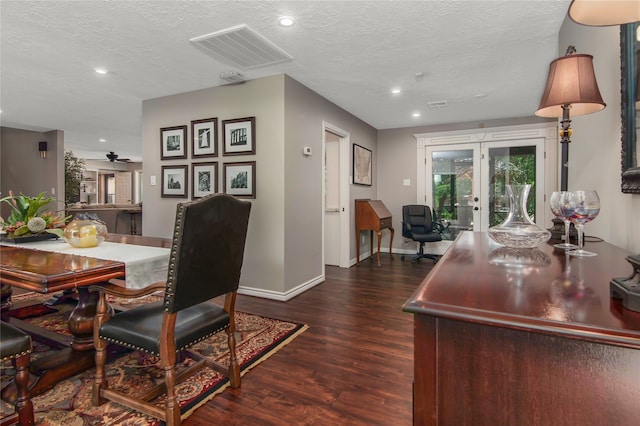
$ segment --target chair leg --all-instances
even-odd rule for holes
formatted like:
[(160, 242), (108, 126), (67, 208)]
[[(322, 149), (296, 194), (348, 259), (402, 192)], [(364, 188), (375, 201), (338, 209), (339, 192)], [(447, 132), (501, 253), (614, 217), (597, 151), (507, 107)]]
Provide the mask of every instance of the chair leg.
[(424, 243), (421, 242), (419, 246), (419, 250), (417, 254), (412, 258), (412, 263), (417, 263), (420, 259), (425, 258), (431, 259), (435, 264), (439, 258), (439, 256), (430, 254), (425, 254), (424, 251)]
[(101, 294), (97, 304), (96, 315), (94, 322), (94, 333), (93, 335), (95, 351), (95, 358), (96, 370), (95, 379), (92, 386), (92, 405), (97, 406), (104, 404), (108, 399), (101, 397), (101, 390), (108, 388), (108, 382), (106, 378), (105, 372), (106, 354), (107, 342), (99, 338), (99, 330), (102, 324), (108, 320), (109, 316), (107, 303), (105, 294)]
[(15, 409), (18, 414), (19, 423), (21, 426), (32, 425), (34, 424), (34, 414), (33, 405), (29, 395), (28, 385), (29, 379), (29, 371), (30, 355), (26, 354), (12, 360), (12, 364), (16, 371), (14, 378), (17, 391), (17, 397), (15, 405)]
[(240, 387), (241, 383), (240, 367), (237, 360), (235, 335), (233, 327), (227, 327), (227, 331), (228, 343), (230, 354), (229, 371), (228, 373), (231, 387), (236, 388)]
[(163, 365), (167, 393), (165, 409), (166, 423), (167, 426), (177, 426), (181, 425), (180, 407), (175, 392), (175, 364)]

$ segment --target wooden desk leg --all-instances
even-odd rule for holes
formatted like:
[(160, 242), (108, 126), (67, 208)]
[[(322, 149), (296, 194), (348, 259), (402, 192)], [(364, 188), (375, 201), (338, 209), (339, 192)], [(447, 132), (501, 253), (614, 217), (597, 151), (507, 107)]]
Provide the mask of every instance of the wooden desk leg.
[(371, 230), (370, 233), (370, 258), (373, 258), (373, 230)]
[(360, 256), (360, 229), (357, 228), (356, 231), (356, 265), (359, 266), (360, 264), (359, 258)]
[(381, 245), (381, 237), (382, 231), (377, 231), (378, 248), (377, 257), (377, 266), (380, 267), (381, 265), (380, 257)]

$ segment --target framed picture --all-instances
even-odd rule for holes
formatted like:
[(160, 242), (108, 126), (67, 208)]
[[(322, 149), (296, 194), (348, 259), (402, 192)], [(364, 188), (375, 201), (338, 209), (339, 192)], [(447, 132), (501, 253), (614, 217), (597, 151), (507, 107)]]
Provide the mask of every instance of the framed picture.
[(255, 125), (255, 117), (242, 118), (229, 120), (223, 120), (224, 145), (223, 156), (256, 154)]
[(353, 144), (353, 184), (372, 186), (372, 151), (356, 144)]
[(172, 159), (186, 159), (187, 157), (186, 141), (187, 131), (187, 125), (183, 126), (178, 126), (163, 128), (160, 129), (161, 143), (161, 160)]
[(218, 139), (218, 133), (217, 118), (209, 118), (207, 119), (196, 120), (191, 122), (192, 150), (191, 152), (192, 158), (205, 157), (215, 157), (219, 154), (217, 153)]
[(218, 162), (208, 162), (206, 163), (192, 163), (192, 198), (200, 198), (210, 194), (218, 193), (218, 181), (217, 176), (218, 166)]
[(255, 170), (256, 166), (256, 161), (248, 162), (225, 163), (223, 176), (225, 193), (236, 196), (239, 198), (256, 198), (256, 192), (255, 188), (256, 180)]
[(188, 169), (187, 165), (182, 165), (180, 166), (162, 166), (162, 188), (161, 197), (169, 197), (186, 198), (188, 193)]

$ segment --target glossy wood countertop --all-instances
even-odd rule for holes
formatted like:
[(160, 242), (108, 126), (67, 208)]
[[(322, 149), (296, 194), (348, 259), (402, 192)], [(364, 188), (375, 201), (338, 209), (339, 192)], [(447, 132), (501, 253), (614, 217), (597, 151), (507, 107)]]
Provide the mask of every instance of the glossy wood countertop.
[(619, 301), (610, 298), (609, 281), (615, 277), (626, 277), (632, 274), (631, 265), (624, 259), (630, 254), (606, 242), (586, 243), (585, 249), (599, 254), (595, 257), (579, 258), (565, 255), (564, 251), (553, 248), (552, 244), (543, 244), (533, 250), (514, 250), (496, 244), (484, 232), (463, 232), (403, 307), (407, 312), (524, 330), (640, 349), (640, 313), (624, 309)]

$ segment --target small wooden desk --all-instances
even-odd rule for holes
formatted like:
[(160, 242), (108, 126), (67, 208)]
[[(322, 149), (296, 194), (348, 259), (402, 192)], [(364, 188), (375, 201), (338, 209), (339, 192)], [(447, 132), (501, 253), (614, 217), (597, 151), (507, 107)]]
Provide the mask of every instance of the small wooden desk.
[(392, 258), (392, 246), (394, 234), (394, 230), (392, 226), (392, 215), (381, 200), (366, 200), (362, 199), (360, 200), (355, 200), (356, 238), (356, 253), (357, 265), (359, 265), (360, 249), (360, 232), (366, 230), (370, 230), (370, 240), (371, 256), (373, 256), (373, 231), (376, 231), (378, 240), (377, 265), (381, 266), (380, 258), (381, 236), (382, 230), (389, 229), (391, 234), (389, 248), (389, 252)]
[(623, 308), (620, 302), (609, 297), (610, 278), (629, 275), (632, 267), (624, 260), (629, 253), (605, 242), (588, 244), (588, 250), (598, 253), (597, 257), (573, 258), (545, 243), (528, 256), (492, 244), (486, 233), (463, 232), (404, 306), (404, 310), (414, 314), (414, 425), (637, 425), (640, 399), (640, 314)]

